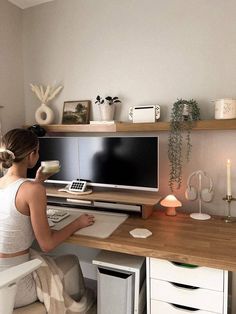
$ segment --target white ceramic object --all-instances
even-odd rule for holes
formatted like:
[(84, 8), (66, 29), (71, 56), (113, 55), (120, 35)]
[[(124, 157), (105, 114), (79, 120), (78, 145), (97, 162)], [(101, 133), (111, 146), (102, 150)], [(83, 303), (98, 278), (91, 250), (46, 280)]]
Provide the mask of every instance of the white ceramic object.
[(207, 214), (201, 213), (193, 213), (189, 215), (191, 216), (190, 217), (197, 220), (207, 220), (211, 218), (211, 216)]
[(235, 119), (236, 117), (236, 100), (232, 99), (219, 99), (214, 101), (215, 105), (215, 119)]
[(99, 103), (99, 107), (101, 119), (103, 121), (109, 121), (114, 120), (115, 108), (115, 104), (109, 105), (109, 104), (105, 102), (106, 103), (100, 104)]
[(42, 168), (43, 166), (42, 172), (45, 174), (54, 174), (60, 171), (60, 162), (57, 160), (51, 160), (49, 161), (42, 161), (41, 164)]
[(47, 125), (52, 123), (54, 119), (54, 113), (52, 109), (48, 106), (46, 104), (42, 103), (40, 107), (36, 110), (35, 115), (35, 119), (38, 124), (43, 125)]
[(150, 230), (142, 228), (136, 228), (134, 229), (129, 232), (133, 237), (138, 238), (146, 238), (152, 235), (152, 232)]

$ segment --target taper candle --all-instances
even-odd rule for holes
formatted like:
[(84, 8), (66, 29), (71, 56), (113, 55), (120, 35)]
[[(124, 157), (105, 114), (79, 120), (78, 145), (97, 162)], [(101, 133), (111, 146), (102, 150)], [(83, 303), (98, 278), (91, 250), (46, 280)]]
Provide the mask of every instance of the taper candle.
[(227, 193), (228, 197), (230, 195), (232, 195), (231, 186), (231, 162), (228, 158), (227, 163)]

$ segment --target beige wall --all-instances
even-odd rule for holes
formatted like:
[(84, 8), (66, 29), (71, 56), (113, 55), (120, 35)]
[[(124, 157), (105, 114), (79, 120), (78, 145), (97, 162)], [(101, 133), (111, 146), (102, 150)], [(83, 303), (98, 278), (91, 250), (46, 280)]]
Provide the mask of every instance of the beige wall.
[(14, 127), (19, 127), (24, 123), (25, 119), (23, 85), (23, 65), (22, 42), (22, 10), (13, 5), (6, 0), (0, 0), (0, 105), (4, 106), (4, 109), (1, 109), (0, 114), (2, 115), (3, 131), (6, 131)]
[[(236, 30), (234, 13), (236, 9), (236, 4), (234, 0), (223, 1), (219, 0), (168, 0), (164, 1), (146, 0), (55, 0), (55, 1), (23, 11), (23, 17), (25, 88), (26, 123), (34, 123), (34, 113), (39, 103), (29, 90), (29, 83), (63, 84), (64, 88), (59, 97), (52, 102), (52, 106), (57, 115), (56, 122), (60, 122), (63, 100), (94, 99), (97, 94), (106, 95), (119, 95), (124, 102), (116, 114), (116, 120), (128, 121), (128, 106), (144, 104), (161, 104), (161, 120), (168, 120), (171, 106), (178, 98), (193, 98), (197, 100), (201, 109), (202, 118), (207, 119), (214, 117), (214, 108), (211, 100), (224, 97), (236, 97)], [(235, 131), (209, 132), (200, 131), (193, 134), (193, 151), (191, 162), (184, 168), (184, 185), (189, 174), (198, 169), (203, 169), (211, 175), (215, 184), (216, 196), (212, 203), (204, 204), (204, 208), (211, 214), (226, 214), (226, 207), (222, 199), (226, 192), (226, 158), (232, 158), (232, 177), (236, 183), (236, 150), (234, 146)], [(168, 182), (167, 139), (168, 133), (160, 133), (160, 181), (161, 185), (160, 193), (164, 195), (169, 193)], [(184, 186), (177, 194), (187, 210), (197, 210), (197, 202), (187, 203), (184, 198)], [(98, 109), (93, 103), (92, 118), (99, 119)], [(231, 211), (236, 215), (236, 203)], [(236, 195), (236, 187), (234, 183), (232, 192)]]

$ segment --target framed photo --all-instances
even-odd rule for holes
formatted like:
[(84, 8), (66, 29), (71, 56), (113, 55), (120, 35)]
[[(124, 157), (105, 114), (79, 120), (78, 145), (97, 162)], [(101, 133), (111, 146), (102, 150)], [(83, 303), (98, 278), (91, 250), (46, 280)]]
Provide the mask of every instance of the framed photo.
[(64, 103), (62, 119), (62, 124), (88, 124), (89, 122), (90, 108), (91, 101), (89, 100), (81, 100), (76, 101), (65, 101)]

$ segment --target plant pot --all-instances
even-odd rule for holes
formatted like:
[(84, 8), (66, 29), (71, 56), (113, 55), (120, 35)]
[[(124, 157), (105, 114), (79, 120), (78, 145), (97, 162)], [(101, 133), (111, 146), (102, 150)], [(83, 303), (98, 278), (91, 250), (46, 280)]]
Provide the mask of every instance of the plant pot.
[(41, 104), (41, 106), (36, 110), (35, 115), (35, 119), (38, 124), (43, 125), (47, 125), (52, 123), (54, 119), (54, 113), (50, 107), (45, 104)]
[(110, 104), (107, 103), (102, 103), (104, 104), (100, 104), (99, 107), (101, 119), (103, 121), (110, 121), (114, 120), (115, 108), (115, 104), (108, 105)]

